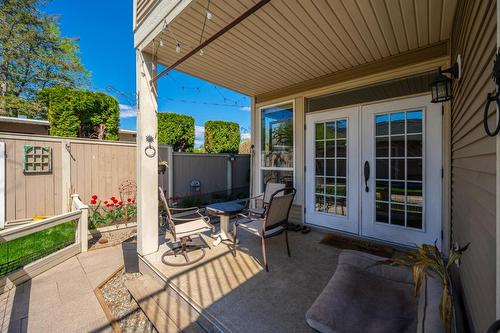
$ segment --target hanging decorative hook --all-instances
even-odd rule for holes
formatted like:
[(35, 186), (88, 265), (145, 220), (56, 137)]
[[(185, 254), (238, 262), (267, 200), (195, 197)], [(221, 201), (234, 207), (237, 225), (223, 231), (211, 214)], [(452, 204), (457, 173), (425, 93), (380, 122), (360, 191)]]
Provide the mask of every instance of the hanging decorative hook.
[(156, 148), (152, 146), (152, 144), (154, 141), (154, 140), (153, 136), (149, 135), (146, 136), (146, 141), (148, 144), (148, 145), (145, 149), (145, 155), (150, 158), (154, 157), (156, 154)]
[[(500, 95), (497, 88), (494, 92), (488, 93), (486, 105), (484, 110), (483, 119), (483, 123), (485, 131), (487, 135), (492, 137), (497, 135), (500, 131), (500, 116), (497, 116), (497, 124), (495, 130), (491, 131), (488, 125), (488, 120), (489, 110), (491, 102), (495, 102), (497, 109), (500, 110)], [(497, 87), (500, 85), (500, 48), (499, 48), (496, 55), (494, 62), (493, 71), (491, 76)]]

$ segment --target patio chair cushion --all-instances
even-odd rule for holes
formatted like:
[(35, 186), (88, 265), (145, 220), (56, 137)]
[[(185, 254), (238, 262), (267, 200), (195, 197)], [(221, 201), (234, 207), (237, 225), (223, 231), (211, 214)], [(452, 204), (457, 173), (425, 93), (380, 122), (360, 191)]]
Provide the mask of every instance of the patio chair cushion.
[(211, 230), (212, 230), (210, 226), (208, 225), (204, 219), (201, 218), (199, 219), (177, 224), (175, 225), (176, 237), (179, 238), (186, 237), (194, 235)]
[(442, 325), (440, 321), (436, 322), (436, 312), (439, 320), (439, 314), (434, 308), (439, 302), (439, 285), (433, 281), (429, 283), (418, 299), (414, 296), (414, 287), (411, 272), (406, 269), (376, 263), (384, 258), (360, 252), (345, 249), (340, 255), (337, 270), (326, 287), (310, 308), (306, 314), (306, 320), (309, 325), (320, 332), (329, 333), (352, 332), (417, 332), (417, 328), (430, 332), (442, 332)]
[[(254, 218), (249, 218), (238, 221), (238, 227), (255, 235), (260, 237), (261, 235), (262, 230), (262, 226), (264, 222), (264, 219), (258, 218), (252, 219)], [(281, 226), (266, 231), (265, 236), (270, 236), (278, 233), (283, 231), (285, 227)]]
[(264, 217), (265, 212), (265, 208), (263, 207), (257, 207), (253, 208), (249, 208), (248, 211), (249, 214), (254, 215), (260, 217)]

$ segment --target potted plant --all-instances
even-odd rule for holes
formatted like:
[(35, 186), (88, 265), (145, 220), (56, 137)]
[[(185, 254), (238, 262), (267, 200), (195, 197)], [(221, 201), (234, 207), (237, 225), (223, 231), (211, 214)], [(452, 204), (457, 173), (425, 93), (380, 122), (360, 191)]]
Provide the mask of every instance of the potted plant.
[(439, 250), (436, 245), (425, 244), (421, 246), (418, 246), (416, 250), (400, 257), (388, 259), (381, 262), (395, 266), (407, 267), (412, 270), (415, 287), (415, 295), (418, 295), (421, 285), (429, 271), (433, 272), (440, 280), (443, 286), (439, 307), (440, 313), (440, 317), (444, 324), (445, 332), (451, 333), (452, 327), (452, 322), (454, 310), (453, 308), (454, 304), (451, 284), (450, 269), (453, 263), (461, 258), (462, 254), (466, 251), (470, 243), (462, 247), (458, 247), (458, 249), (450, 249), (448, 257), (445, 257)]

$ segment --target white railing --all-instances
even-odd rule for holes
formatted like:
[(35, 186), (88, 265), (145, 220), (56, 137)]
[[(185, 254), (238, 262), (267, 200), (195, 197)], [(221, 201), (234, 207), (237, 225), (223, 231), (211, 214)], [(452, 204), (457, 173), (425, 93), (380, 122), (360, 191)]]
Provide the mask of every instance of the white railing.
[(21, 269), (7, 274), (6, 276), (0, 277), (0, 294), (4, 291), (29, 279), (47, 270), (81, 252), (86, 252), (88, 248), (88, 206), (82, 203), (77, 193), (72, 196), (72, 211), (38, 221), (9, 228), (0, 231), (0, 245), (7, 242), (45, 230), (52, 228), (59, 225), (73, 221), (77, 221), (75, 233), (75, 243), (26, 265)]
[(80, 246), (81, 252), (86, 252), (88, 249), (88, 210), (89, 210), (88, 206), (84, 204), (80, 199), (78, 194), (74, 194), (70, 197), (72, 197), (72, 207), (73, 211), (79, 211), (81, 215), (80, 216), (79, 222), (77, 227), (76, 234), (75, 242), (80, 243), (81, 247)]
[(88, 218), (88, 207), (80, 201), (78, 194), (72, 194), (72, 211), (37, 221), (10, 228), (0, 231), (0, 243), (7, 242), (16, 239), (41, 231), (72, 221), (78, 220), (78, 225), (76, 229), (75, 243), (81, 244), (81, 252), (87, 252)]

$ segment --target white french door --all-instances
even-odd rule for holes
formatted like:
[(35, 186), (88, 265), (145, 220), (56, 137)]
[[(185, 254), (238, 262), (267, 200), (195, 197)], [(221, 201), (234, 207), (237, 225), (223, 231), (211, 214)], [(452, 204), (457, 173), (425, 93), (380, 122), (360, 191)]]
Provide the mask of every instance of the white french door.
[(441, 181), (442, 165), (442, 118), (440, 105), (430, 103), (430, 95), (312, 114), (306, 116), (306, 222), (317, 225), (396, 243), (407, 245), (437, 242), (441, 246), (441, 227), (442, 185)]
[(357, 107), (339, 110), (316, 113), (307, 116), (306, 123), (306, 180), (306, 221), (323, 227), (332, 228), (353, 233), (359, 233), (358, 217), (359, 203), (359, 116), (359, 111)]
[(441, 246), (442, 166), (442, 121), (441, 104), (430, 104), (430, 95), (401, 100), (363, 106), (362, 135), (363, 146), (362, 153), (362, 162), (370, 166), (370, 174), (366, 182), (369, 191), (362, 191), (362, 235), (407, 245), (437, 242)]

